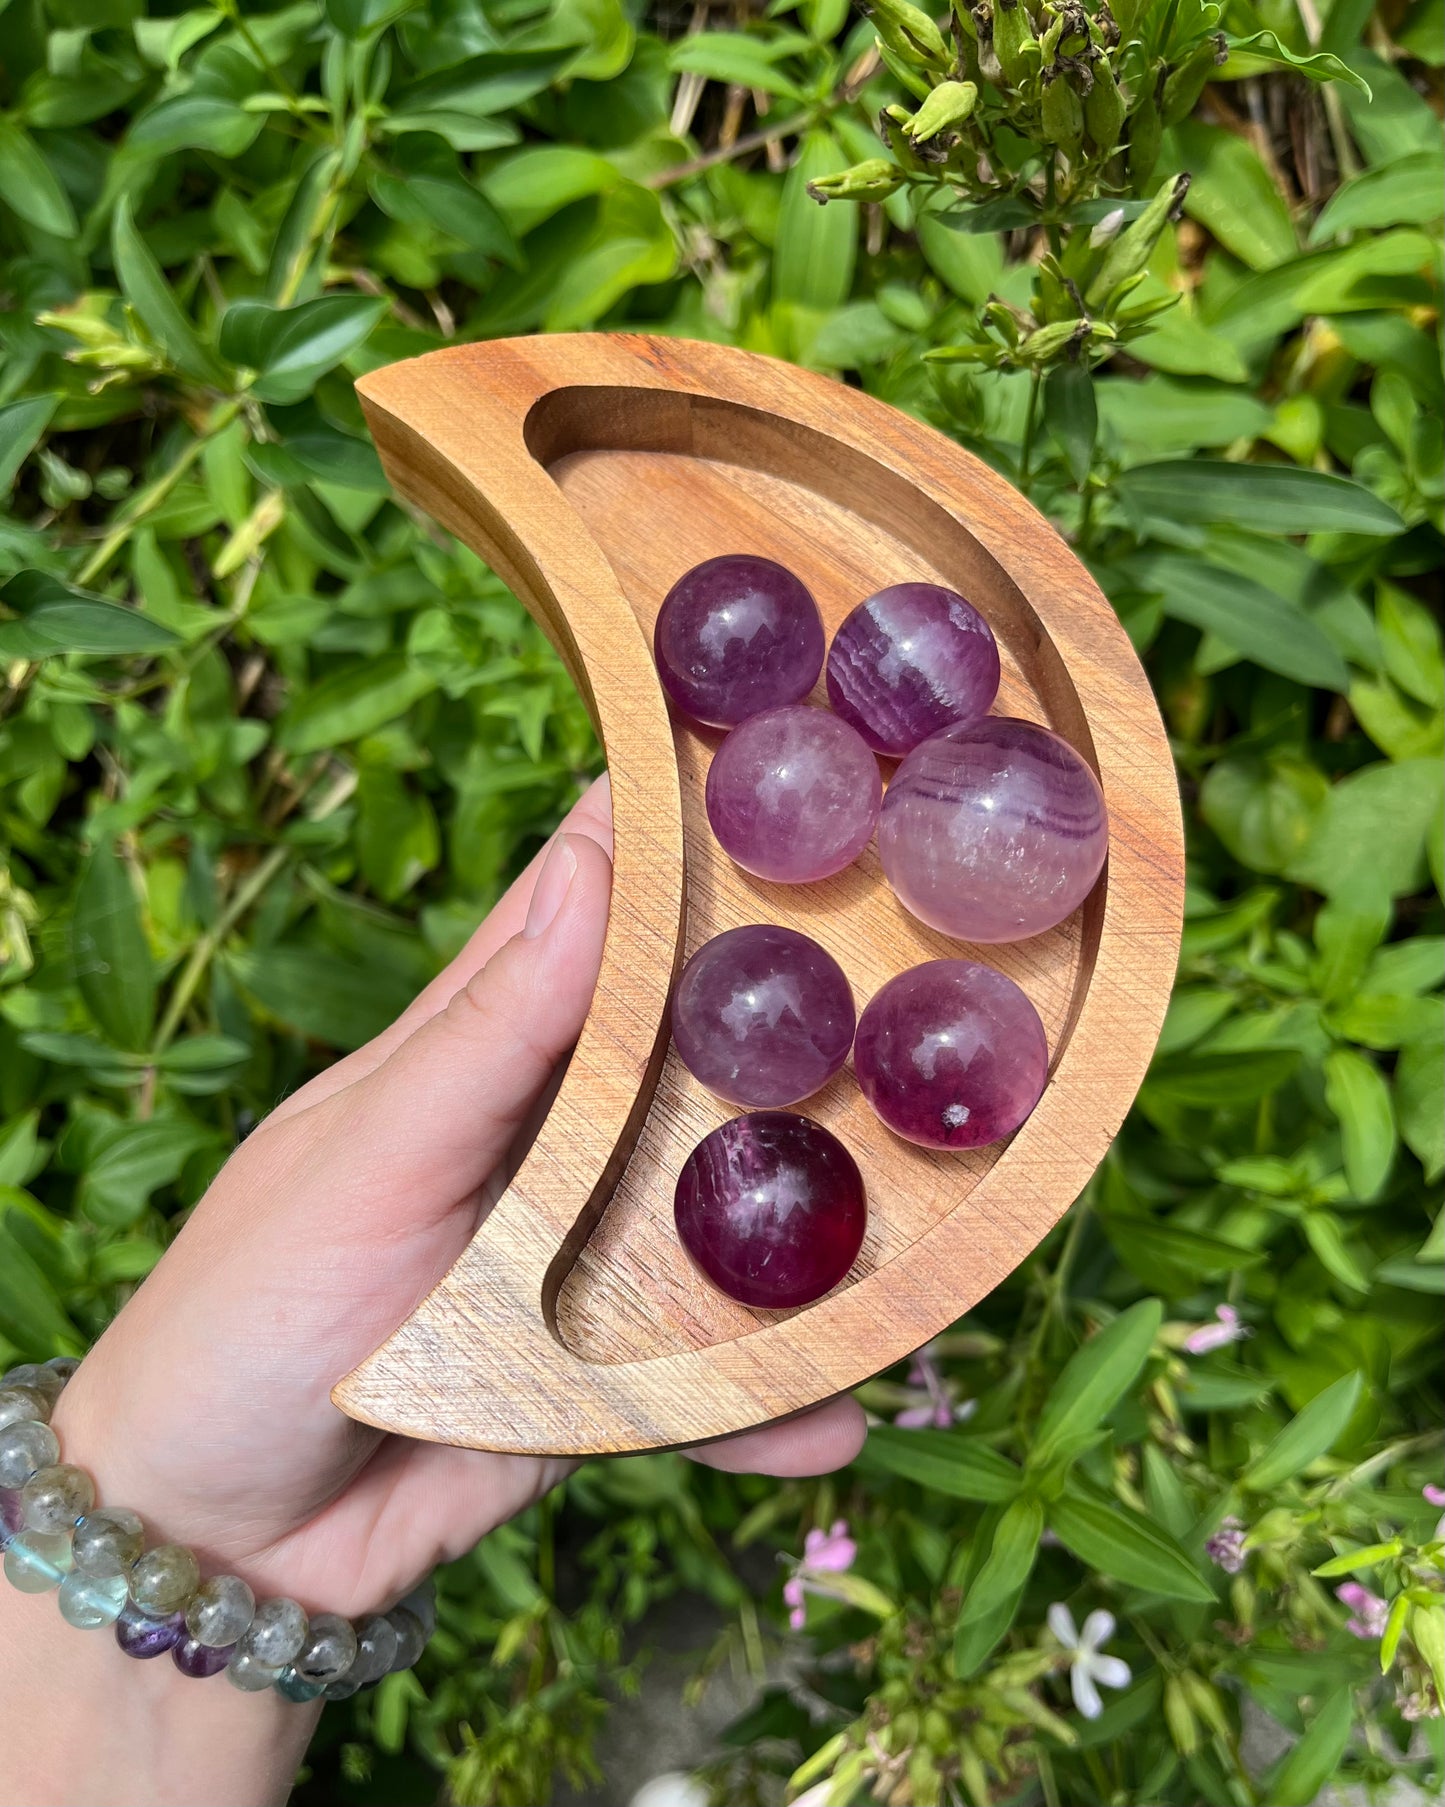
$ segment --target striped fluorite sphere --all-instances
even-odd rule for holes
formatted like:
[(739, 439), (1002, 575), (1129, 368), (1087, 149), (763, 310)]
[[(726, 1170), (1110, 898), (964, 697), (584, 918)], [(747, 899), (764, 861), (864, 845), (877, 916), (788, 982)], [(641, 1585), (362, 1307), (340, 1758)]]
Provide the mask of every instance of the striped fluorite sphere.
[(872, 748), (888, 756), (903, 756), (931, 735), (955, 723), (982, 717), (994, 703), (1000, 680), (1000, 659), (993, 633), (980, 613), (958, 592), (930, 583), (904, 583), (881, 590), (854, 609), (840, 626), (829, 650), (826, 668), (827, 691), (833, 710), (857, 729)]
[(1064, 739), (1035, 724), (1004, 716), (945, 729), (920, 745), (900, 764), (884, 800), (877, 835), (885, 876), (902, 903), (923, 922), (951, 936), (977, 943), (1008, 942), (1036, 935), (1060, 923), (1082, 903), (1097, 881), (1107, 852), (1108, 826), (1102, 790), (1091, 769)]

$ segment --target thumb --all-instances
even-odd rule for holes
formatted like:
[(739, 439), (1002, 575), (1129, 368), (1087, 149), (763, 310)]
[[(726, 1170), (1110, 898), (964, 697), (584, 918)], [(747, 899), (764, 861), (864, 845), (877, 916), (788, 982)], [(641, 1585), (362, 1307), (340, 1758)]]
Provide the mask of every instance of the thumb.
[(421, 1025), (376, 1068), (334, 1100), (345, 1120), (344, 1145), (361, 1172), (389, 1171), (405, 1188), (413, 1223), (429, 1211), (447, 1212), (482, 1184), (503, 1159), (536, 1100), (579, 1035), (596, 986), (608, 916), (612, 867), (605, 851), (589, 835), (559, 834), (539, 872), (523, 930), (495, 953), (440, 1012)]

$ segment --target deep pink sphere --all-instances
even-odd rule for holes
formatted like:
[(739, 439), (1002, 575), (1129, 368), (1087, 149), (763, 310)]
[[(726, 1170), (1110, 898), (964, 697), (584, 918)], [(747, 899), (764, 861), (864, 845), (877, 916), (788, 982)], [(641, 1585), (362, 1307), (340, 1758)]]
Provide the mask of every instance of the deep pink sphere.
[(814, 1120), (790, 1112), (757, 1111), (729, 1120), (702, 1140), (683, 1166), (675, 1194), (676, 1226), (685, 1250), (704, 1275), (725, 1294), (747, 1305), (762, 1308), (789, 1308), (808, 1304), (831, 1290), (848, 1273), (861, 1248), (866, 1220), (865, 1189), (858, 1168), (843, 1144)]
[(842, 1067), (851, 1046), (855, 1022), (854, 998), (842, 968), (818, 943), (798, 932), (777, 925), (749, 925), (726, 931), (707, 941), (686, 963), (675, 989), (672, 1008), (673, 1040), (688, 1071), (716, 1095), (743, 1106), (774, 1107), (793, 1104), (817, 1091)]
[(688, 571), (672, 586), (659, 611), (654, 630), (654, 654), (663, 688), (681, 714), (711, 726), (730, 727), (763, 710), (798, 701), (811, 690), (821, 672), (825, 643), (823, 624), (813, 596), (796, 576), (772, 560), (750, 555), (728, 555), (707, 560)]
[(1097, 881), (1107, 853), (1108, 827), (1102, 788), (1091, 769), (1067, 741), (1037, 724), (1006, 717), (987, 717), (944, 730), (918, 746), (900, 765), (890, 785), (879, 822), (879, 850), (885, 875), (900, 901), (919, 919), (949, 935), (983, 944), (1031, 937), (1060, 923), (1082, 903)]
[(1037, 1104), (1047, 1079), (1048, 1051), (1041, 1019), (1024, 992), (1007, 977), (981, 964), (964, 960), (938, 960), (917, 965), (886, 983), (865, 1007), (858, 1025), (854, 1054), (858, 1085), (885, 1125), (907, 1139), (933, 1148), (962, 1149), (988, 1144), (1017, 1130)]
[(883, 589), (852, 610), (835, 634), (826, 663), (827, 692), (834, 711), (859, 731), (871, 747), (889, 756), (901, 756), (944, 727), (984, 715), (994, 702), (1000, 680), (1000, 659), (994, 636), (983, 616), (958, 592), (930, 583), (904, 583)]
[(740, 866), (765, 879), (791, 883), (808, 882), (833, 875), (852, 863), (865, 847), (877, 822), (882, 789), (877, 760), (855, 729), (825, 710), (793, 705), (756, 714), (728, 735), (713, 758), (706, 784), (706, 809), (716, 839)]

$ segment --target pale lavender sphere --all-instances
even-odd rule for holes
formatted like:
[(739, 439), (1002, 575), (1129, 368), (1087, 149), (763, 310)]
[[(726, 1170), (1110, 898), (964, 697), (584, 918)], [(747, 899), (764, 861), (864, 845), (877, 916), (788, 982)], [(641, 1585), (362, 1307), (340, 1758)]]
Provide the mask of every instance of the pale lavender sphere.
[(1097, 880), (1107, 853), (1108, 829), (1103, 793), (1091, 769), (1064, 739), (1036, 724), (1006, 717), (989, 717), (947, 729), (921, 744), (900, 765), (889, 788), (879, 821), (879, 849), (885, 875), (900, 901), (923, 922), (947, 934), (978, 943), (1008, 942), (1036, 935), (1063, 921), (1084, 901)]
[(706, 942), (686, 963), (673, 994), (672, 1018), (674, 1042), (683, 1064), (709, 1091), (730, 1102), (754, 1108), (791, 1105), (817, 1091), (844, 1065), (852, 1040), (856, 1017), (851, 990), (841, 966), (817, 942), (798, 932), (776, 925), (748, 925), (725, 931)]
[(825, 641), (822, 619), (812, 595), (796, 576), (772, 560), (750, 555), (728, 555), (707, 560), (688, 571), (672, 586), (659, 611), (654, 630), (654, 654), (663, 688), (680, 713), (710, 726), (732, 727), (760, 711), (800, 700), (812, 689), (822, 669)]
[(1036, 1106), (1047, 1079), (1048, 1053), (1044, 1029), (1034, 1006), (1014, 982), (989, 967), (966, 960), (938, 960), (917, 965), (886, 983), (867, 1005), (859, 1021), (855, 1046), (855, 1068), (861, 1091), (885, 1124), (906, 1139), (932, 1148), (963, 1149), (987, 1144), (1014, 1132)]
[(1000, 680), (1000, 659), (994, 636), (983, 616), (961, 595), (940, 585), (914, 582), (887, 587), (855, 607), (836, 632), (826, 662), (826, 685), (832, 709), (860, 732), (871, 747), (888, 756), (901, 756), (944, 727), (983, 716), (993, 704)]
[(717, 841), (741, 867), (763, 878), (786, 883), (805, 883), (833, 875), (853, 862), (867, 844), (877, 823), (882, 783), (875, 756), (854, 729), (829, 712), (795, 704), (756, 715), (731, 732), (713, 757), (706, 784), (706, 810)]

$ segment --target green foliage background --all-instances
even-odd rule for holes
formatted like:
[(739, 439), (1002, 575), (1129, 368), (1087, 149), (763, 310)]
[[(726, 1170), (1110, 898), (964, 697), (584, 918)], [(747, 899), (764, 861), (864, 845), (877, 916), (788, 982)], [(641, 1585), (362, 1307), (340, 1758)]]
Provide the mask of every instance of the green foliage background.
[[(600, 762), (579, 702), (515, 600), (469, 555), (388, 498), (350, 386), (358, 372), (457, 338), (623, 324), (732, 342), (829, 370), (937, 423), (1029, 488), (1089, 561), (1146, 658), (1174, 740), (1190, 831), (1191, 887), (1181, 978), (1153, 1072), (1111, 1157), (1062, 1230), (938, 1347), (936, 1384), (977, 1407), (953, 1429), (879, 1429), (851, 1473), (786, 1485), (700, 1472), (672, 1456), (596, 1465), (444, 1577), (442, 1629), (420, 1669), (327, 1716), (307, 1799), (427, 1799), (530, 1804), (585, 1774), (605, 1703), (637, 1682), (635, 1625), (679, 1590), (706, 1597), (725, 1626), (708, 1658), (760, 1676), (787, 1632), (764, 1549), (799, 1555), (805, 1531), (845, 1515), (861, 1545), (856, 1569), (811, 1606), (793, 1686), (767, 1688), (709, 1771), (722, 1799), (779, 1800), (787, 1777), (833, 1802), (1306, 1803), (1329, 1775), (1441, 1777), (1441, 1547), (1421, 1484), (1441, 1480), (1442, 870), (1441, 442), (1439, 0), (1389, 6), (1149, 0), (1119, 8), (1122, 41), (1052, 66), (1029, 50), (974, 102), (939, 88), (989, 53), (980, 18), (960, 11), (953, 49), (903, 0), (861, 22), (838, 0), (646, 14), (627, 0), (339, 0), (171, 8), (126, 0), (0, 0), (0, 817), (0, 1362), (82, 1349), (146, 1273), (239, 1134), (321, 1061), (368, 1038), (458, 946)], [(1074, 1713), (1045, 1606), (1110, 1607), (1135, 1680), (1092, 1724)], [(1331, 1578), (1353, 1572), (1391, 1604), (1383, 1645), (1349, 1635)], [(1263, 1778), (1240, 1761), (1246, 1700), (1303, 1739)], [(1129, 121), (1081, 126), (1061, 101), (1114, 64)], [(1204, 1356), (1182, 1346), (1225, 1303), (1252, 1334)], [(1150, 195), (1163, 196), (1123, 285), (1108, 258)], [(918, 1400), (903, 1370), (863, 1390), (882, 1421)], [(1235, 1576), (1204, 1551), (1228, 1516), (1249, 1533)]]

